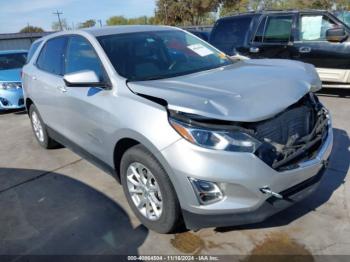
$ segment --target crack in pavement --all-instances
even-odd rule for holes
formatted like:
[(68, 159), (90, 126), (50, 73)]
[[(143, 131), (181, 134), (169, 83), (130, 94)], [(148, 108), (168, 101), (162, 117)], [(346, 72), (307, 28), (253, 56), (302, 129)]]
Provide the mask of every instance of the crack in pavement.
[(0, 190), (0, 194), (17, 187), (30, 182), (34, 181), (43, 177), (51, 173), (56, 172), (61, 169), (75, 164), (83, 160), (82, 158), (81, 158), (77, 160), (66, 164), (55, 169), (49, 171), (43, 172), (43, 173), (39, 175), (29, 179), (22, 182), (9, 187), (2, 190)]

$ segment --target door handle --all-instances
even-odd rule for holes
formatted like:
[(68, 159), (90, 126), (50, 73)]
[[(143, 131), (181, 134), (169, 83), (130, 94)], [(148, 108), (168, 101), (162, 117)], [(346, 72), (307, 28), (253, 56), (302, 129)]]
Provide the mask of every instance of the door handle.
[(37, 80), (36, 76), (32, 76), (32, 80)]
[(251, 52), (249, 53), (259, 53), (260, 52), (260, 48), (256, 47), (250, 47), (249, 51)]
[(57, 89), (63, 93), (67, 92), (67, 89), (63, 86), (58, 86)]
[(299, 50), (300, 53), (310, 53), (312, 49), (309, 47), (300, 47)]

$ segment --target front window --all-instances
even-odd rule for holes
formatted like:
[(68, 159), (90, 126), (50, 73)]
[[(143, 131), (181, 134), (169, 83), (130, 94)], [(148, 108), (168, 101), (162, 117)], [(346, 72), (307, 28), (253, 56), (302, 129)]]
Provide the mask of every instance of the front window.
[(301, 15), (300, 28), (300, 32), (301, 36), (300, 37), (302, 41), (326, 41), (326, 34), (327, 30), (333, 28), (337, 26), (336, 23), (331, 20), (327, 16), (321, 15), (303, 15), (302, 17)]
[(111, 35), (98, 37), (98, 39), (114, 67), (119, 74), (131, 81), (138, 81), (159, 79), (173, 77), (216, 68), (227, 65), (233, 62), (223, 54), (208, 44), (189, 34), (178, 30), (167, 30), (165, 31), (143, 32)]
[(104, 73), (102, 65), (98, 57), (93, 48), (87, 40), (80, 36), (72, 36), (69, 40), (67, 46), (66, 59), (65, 70), (65, 74), (73, 73), (86, 70), (90, 70), (96, 73), (102, 82)]
[(23, 67), (26, 61), (26, 53), (16, 53), (12, 54), (0, 54), (0, 70), (7, 70), (21, 68)]

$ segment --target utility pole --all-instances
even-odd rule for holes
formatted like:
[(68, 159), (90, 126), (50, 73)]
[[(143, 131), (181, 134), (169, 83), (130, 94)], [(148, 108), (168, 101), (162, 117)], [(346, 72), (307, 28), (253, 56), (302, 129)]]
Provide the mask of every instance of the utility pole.
[(61, 32), (63, 30), (62, 23), (60, 17), (61, 14), (63, 14), (63, 12), (59, 12), (57, 9), (56, 12), (52, 13), (56, 15), (57, 15), (60, 28)]
[(165, 14), (165, 23), (167, 26), (168, 22), (168, 14), (167, 9), (168, 5), (166, 1), (164, 4)]

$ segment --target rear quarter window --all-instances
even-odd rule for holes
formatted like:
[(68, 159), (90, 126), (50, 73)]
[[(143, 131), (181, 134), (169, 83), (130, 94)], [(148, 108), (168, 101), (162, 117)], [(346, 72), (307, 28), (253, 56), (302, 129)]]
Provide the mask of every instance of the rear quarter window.
[(27, 59), (26, 58), (26, 63), (29, 63), (34, 54), (42, 42), (43, 41), (39, 41), (34, 43), (33, 43), (30, 48), (28, 52)]
[(236, 17), (238, 18), (225, 19), (217, 22), (211, 34), (210, 39), (210, 43), (219, 49), (229, 55), (233, 55), (236, 51), (233, 49), (244, 46), (245, 40), (249, 30), (252, 19), (252, 17)]

